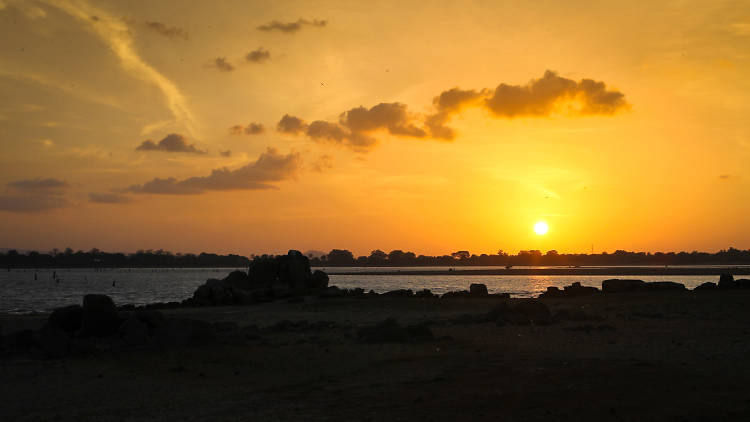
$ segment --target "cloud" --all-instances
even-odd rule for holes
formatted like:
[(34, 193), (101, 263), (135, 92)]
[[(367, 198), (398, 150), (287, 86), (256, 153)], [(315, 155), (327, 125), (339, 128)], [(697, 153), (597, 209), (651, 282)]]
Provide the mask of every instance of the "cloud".
[(227, 150), (225, 151), (221, 151), (219, 152), (220, 156), (225, 157), (230, 157), (232, 155), (232, 151), (231, 150)]
[(295, 135), (299, 133), (307, 130), (307, 124), (301, 119), (297, 117), (286, 114), (280, 119), (277, 125), (277, 131), (282, 133), (293, 134)]
[(286, 23), (275, 20), (267, 24), (261, 25), (257, 27), (258, 30), (270, 32), (276, 30), (289, 34), (299, 31), (303, 26), (324, 27), (327, 25), (327, 21), (314, 19), (312, 21), (301, 18), (294, 22), (286, 22)]
[(718, 176), (719, 179), (723, 181), (735, 180), (739, 180), (740, 178), (740, 176), (738, 175), (726, 174), (722, 174)]
[(629, 106), (621, 92), (607, 89), (605, 83), (587, 79), (583, 79), (579, 82), (559, 76), (554, 72), (547, 70), (542, 78), (532, 80), (524, 86), (503, 84), (498, 85), (493, 94), (485, 100), (484, 106), (497, 117), (546, 117), (558, 112), (574, 116), (605, 114), (612, 114)]
[(297, 117), (285, 115), (277, 125), (277, 129), (281, 132), (295, 134), (303, 132), (312, 140), (318, 142), (325, 142), (342, 145), (362, 153), (377, 143), (377, 139), (372, 136), (373, 131), (386, 131), (393, 135), (418, 138), (423, 138), (427, 136), (426, 130), (416, 125), (417, 120), (408, 110), (406, 105), (399, 103), (380, 103), (368, 109), (360, 106), (341, 113), (338, 122), (330, 122), (321, 120), (313, 121), (309, 125)]
[(558, 76), (555, 72), (547, 70), (541, 78), (532, 80), (524, 85), (510, 85), (502, 83), (494, 89), (468, 90), (453, 87), (433, 98), (434, 112), (423, 115), (413, 113), (402, 103), (380, 103), (368, 109), (362, 106), (341, 113), (337, 122), (318, 120), (308, 124), (300, 118), (286, 114), (278, 123), (277, 131), (295, 135), (304, 134), (313, 141), (339, 144), (360, 152), (368, 151), (377, 143), (376, 132), (383, 132), (402, 137), (453, 140), (456, 135), (454, 130), (446, 125), (453, 116), (468, 108), (481, 108), (489, 111), (491, 116), (500, 118), (565, 116), (571, 117), (614, 114), (629, 107), (622, 92), (607, 88), (604, 82), (587, 79), (576, 81)]
[[(125, 22), (101, 9), (91, 5), (87, 1), (53, 0), (46, 0), (45, 3), (61, 10), (80, 21), (94, 32), (114, 53), (119, 58), (123, 68), (142, 80), (152, 83), (160, 89), (166, 100), (167, 104), (177, 123), (185, 127), (189, 133), (195, 134), (194, 118), (185, 98), (177, 85), (143, 60), (139, 55), (134, 47), (135, 42), (132, 34)], [(96, 19), (91, 18), (96, 15)]]
[(193, 177), (181, 180), (172, 177), (168, 178), (155, 178), (143, 184), (129, 186), (123, 191), (139, 194), (155, 194), (192, 195), (214, 190), (245, 190), (274, 189), (278, 188), (271, 182), (278, 182), (292, 178), (301, 166), (302, 160), (299, 153), (280, 154), (275, 148), (268, 148), (256, 161), (234, 170), (225, 168), (214, 169), (209, 176)]
[(93, 193), (89, 193), (89, 201), (93, 203), (110, 204), (122, 203), (126, 203), (131, 202), (131, 198), (117, 193)]
[(462, 90), (458, 88), (453, 88), (443, 92), (438, 96), (433, 99), (433, 104), (437, 111), (434, 114), (426, 116), (425, 123), (433, 137), (441, 139), (451, 140), (455, 138), (455, 133), (452, 128), (445, 126), (451, 116), (460, 112), (465, 106), (474, 105), (490, 92), (485, 89), (480, 91), (470, 90)]
[(67, 182), (53, 178), (37, 178), (33, 179), (19, 180), (7, 184), (11, 191), (0, 196), (0, 211), (17, 212), (19, 213), (44, 211), (66, 207), (70, 205), (68, 201), (64, 196), (65, 192), (70, 186)]
[(145, 23), (146, 27), (155, 32), (161, 35), (171, 39), (175, 39), (179, 38), (187, 40), (188, 36), (187, 32), (183, 29), (179, 27), (173, 26), (168, 26), (162, 22), (152, 21), (146, 21)]
[(257, 49), (248, 53), (244, 58), (249, 62), (256, 63), (260, 63), (266, 60), (270, 59), (270, 52), (261, 47)]
[(230, 134), (235, 135), (240, 135), (244, 134), (251, 135), (256, 135), (261, 134), (265, 132), (265, 127), (260, 123), (252, 122), (246, 126), (238, 125), (231, 126), (229, 129)]
[(168, 135), (157, 143), (158, 144), (149, 139), (142, 142), (136, 149), (139, 151), (154, 151), (175, 152), (179, 152), (199, 154), (206, 154), (206, 151), (197, 149), (194, 144), (189, 144), (183, 135), (173, 133)]
[(23, 191), (37, 191), (41, 190), (48, 191), (58, 191), (69, 187), (68, 183), (59, 179), (51, 178), (41, 179), (43, 178), (34, 178), (36, 179), (21, 180), (8, 183), (8, 186), (16, 190)]
[(235, 70), (235, 67), (228, 62), (225, 57), (217, 57), (214, 61), (214, 67), (215, 67), (220, 71), (225, 72), (229, 72)]

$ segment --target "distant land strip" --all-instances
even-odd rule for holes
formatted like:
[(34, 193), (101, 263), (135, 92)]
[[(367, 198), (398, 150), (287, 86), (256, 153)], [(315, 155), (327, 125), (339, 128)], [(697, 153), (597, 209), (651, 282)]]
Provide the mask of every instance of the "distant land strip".
[(579, 276), (589, 275), (594, 276), (657, 276), (714, 275), (718, 276), (725, 273), (736, 275), (750, 275), (750, 268), (726, 266), (727, 267), (668, 267), (664, 268), (644, 267), (612, 267), (590, 268), (508, 268), (486, 269), (463, 269), (431, 271), (427, 270), (408, 270), (352, 272), (331, 272), (330, 275), (372, 275), (385, 276), (390, 275), (394, 276), (415, 275), (460, 275), (464, 276), (475, 275), (517, 275), (530, 276), (534, 275)]

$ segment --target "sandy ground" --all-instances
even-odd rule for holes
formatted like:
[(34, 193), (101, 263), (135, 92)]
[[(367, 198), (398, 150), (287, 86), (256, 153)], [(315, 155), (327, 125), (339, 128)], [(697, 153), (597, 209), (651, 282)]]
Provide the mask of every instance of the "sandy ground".
[[(609, 294), (584, 298), (543, 300), (553, 311), (576, 308), (604, 319), (596, 321), (568, 321), (545, 325), (498, 325), (492, 322), (459, 324), (461, 314), (481, 315), (503, 300), (499, 299), (456, 299), (372, 298), (309, 299), (302, 303), (279, 302), (243, 307), (175, 309), (164, 314), (214, 321), (235, 321), (240, 328), (255, 325), (260, 329), (233, 330), (214, 345), (165, 348), (149, 347), (103, 350), (86, 357), (47, 359), (27, 356), (0, 358), (0, 421), (116, 421), (365, 420), (376, 421), (423, 420), (689, 421), (750, 420), (750, 291)], [(382, 321), (389, 316), (404, 324), (428, 323), (437, 339), (425, 342), (364, 344), (357, 341), (358, 328)], [(18, 328), (39, 326), (47, 316), (2, 317), (0, 321), (5, 333)], [(273, 326), (282, 320), (308, 322), (307, 327)]]

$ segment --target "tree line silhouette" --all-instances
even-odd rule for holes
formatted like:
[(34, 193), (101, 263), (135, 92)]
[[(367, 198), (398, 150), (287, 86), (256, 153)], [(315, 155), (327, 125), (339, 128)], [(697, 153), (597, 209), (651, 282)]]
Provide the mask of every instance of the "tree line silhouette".
[[(513, 255), (500, 251), (496, 254), (486, 254), (476, 255), (464, 250), (441, 256), (429, 256), (396, 250), (387, 253), (380, 250), (374, 250), (367, 256), (355, 256), (350, 250), (334, 249), (326, 254), (318, 255), (307, 253), (312, 267), (357, 266), (551, 266), (682, 265), (750, 265), (750, 251), (731, 248), (715, 253), (701, 252), (633, 252), (618, 250), (613, 253), (587, 254), (561, 254), (554, 250), (543, 253), (538, 250), (525, 250)], [(172, 253), (164, 250), (140, 250), (132, 254), (103, 252), (95, 248), (87, 252), (77, 251), (68, 248), (63, 251), (55, 249), (48, 253), (33, 251), (23, 253), (13, 250), (0, 254), (0, 268), (178, 268), (197, 267), (213, 268), (220, 267), (235, 268), (248, 266), (255, 255), (248, 257), (233, 254), (223, 255), (209, 253), (191, 254)]]

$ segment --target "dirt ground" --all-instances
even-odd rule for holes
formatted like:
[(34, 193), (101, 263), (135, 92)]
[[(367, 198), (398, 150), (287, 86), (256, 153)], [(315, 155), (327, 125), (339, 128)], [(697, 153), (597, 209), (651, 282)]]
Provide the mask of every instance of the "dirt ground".
[[(238, 326), (214, 344), (190, 347), (112, 347), (101, 345), (90, 355), (55, 359), (26, 356), (0, 357), (0, 421), (136, 421), (355, 420), (376, 421), (423, 420), (590, 421), (705, 421), (750, 420), (750, 291), (720, 291), (712, 292), (666, 292), (610, 294), (571, 299), (542, 300), (555, 313), (562, 309), (581, 310), (600, 319), (581, 321), (558, 321), (548, 325), (500, 325), (471, 317), (485, 314), (504, 299), (365, 298), (307, 299), (301, 303), (276, 302), (244, 307), (192, 308), (163, 311), (167, 315), (221, 322), (234, 321)], [(435, 340), (399, 343), (361, 343), (356, 336), (359, 329), (393, 317), (402, 324), (427, 324), (435, 335)], [(46, 316), (5, 316), (0, 317), (3, 332), (42, 325)]]

